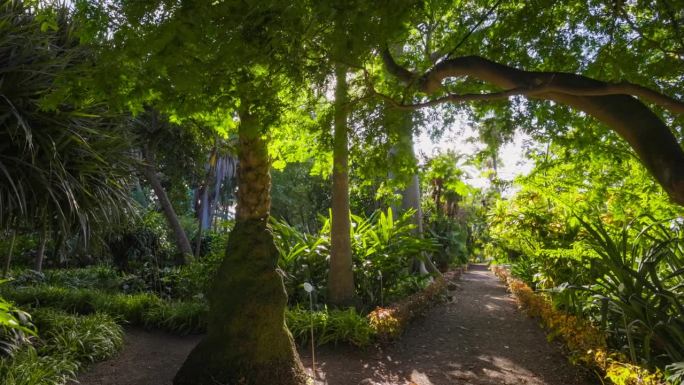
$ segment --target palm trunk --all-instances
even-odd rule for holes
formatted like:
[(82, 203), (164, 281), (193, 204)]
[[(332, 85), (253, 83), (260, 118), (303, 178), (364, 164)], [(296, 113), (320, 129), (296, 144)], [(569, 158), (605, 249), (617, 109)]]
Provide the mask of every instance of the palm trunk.
[(336, 81), (334, 124), (332, 191), (331, 254), (328, 281), (328, 299), (331, 304), (339, 307), (353, 305), (355, 301), (355, 293), (350, 232), (351, 227), (350, 212), (348, 163), (349, 154), (348, 143), (346, 67), (338, 63), (335, 70)]
[(208, 297), (210, 306), (207, 336), (191, 353), (174, 379), (174, 385), (250, 384), (259, 385), (302, 385), (306, 383), (305, 373), (284, 320), (287, 298), (281, 277), (276, 271), (279, 256), (268, 223), (270, 207), (270, 167), (266, 143), (262, 138), (259, 121), (245, 111), (240, 111), (238, 183), (236, 225), (230, 235), (224, 260), (218, 270)]
[(174, 234), (178, 249), (181, 255), (178, 261), (181, 265), (187, 263), (188, 257), (192, 256), (192, 249), (186, 233), (182, 227), (169, 198), (165, 191), (157, 174), (155, 156), (148, 147), (143, 147), (143, 157), (146, 163), (142, 168), (144, 175), (151, 185), (159, 201), (166, 219)]

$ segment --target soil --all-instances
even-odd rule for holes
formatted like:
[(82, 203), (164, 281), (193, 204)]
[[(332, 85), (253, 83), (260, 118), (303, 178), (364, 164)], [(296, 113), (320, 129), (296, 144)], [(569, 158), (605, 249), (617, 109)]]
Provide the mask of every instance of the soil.
[[(584, 370), (572, 366), (562, 354), (559, 346), (549, 343), (536, 321), (527, 317), (518, 310), (516, 304), (500, 282), (483, 265), (473, 265), (461, 278), (447, 303), (435, 307), (423, 317), (413, 322), (403, 337), (394, 344), (361, 350), (346, 346), (322, 347), (316, 351), (316, 384), (339, 385), (388, 385), (393, 384), (416, 385), (495, 385), (583, 385), (596, 384)], [(178, 337), (162, 333), (132, 329), (127, 331), (126, 344), (121, 354), (112, 360), (96, 364), (78, 377), (81, 385), (170, 385), (174, 374), (201, 336)], [(311, 354), (309, 348), (299, 347), (303, 363), (311, 374)]]

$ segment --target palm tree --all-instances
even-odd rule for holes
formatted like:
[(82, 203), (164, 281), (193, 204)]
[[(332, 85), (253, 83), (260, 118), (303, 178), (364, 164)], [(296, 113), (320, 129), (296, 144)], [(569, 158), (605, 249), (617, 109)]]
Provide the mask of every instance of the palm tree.
[(103, 106), (85, 98), (74, 98), (80, 91), (71, 80), (78, 78), (82, 82), (89, 75), (80, 64), (89, 59), (90, 52), (71, 35), (71, 29), (64, 12), (58, 12), (57, 29), (44, 29), (33, 13), (22, 6), (20, 2), (0, 1), (0, 231), (19, 225), (26, 229), (40, 231), (41, 245), (35, 264), (36, 269), (41, 269), (45, 245), (51, 233), (64, 235), (79, 232), (87, 242), (94, 226), (115, 221), (129, 208), (128, 180), (133, 160), (119, 120), (111, 116)]

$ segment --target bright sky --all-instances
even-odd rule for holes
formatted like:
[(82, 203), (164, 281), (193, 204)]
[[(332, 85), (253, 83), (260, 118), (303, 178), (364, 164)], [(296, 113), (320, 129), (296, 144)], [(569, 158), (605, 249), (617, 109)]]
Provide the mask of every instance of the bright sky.
[[(424, 159), (424, 155), (429, 156), (450, 150), (469, 156), (473, 155), (480, 149), (484, 148), (484, 144), (480, 143), (476, 131), (463, 120), (457, 119), (452, 126), (448, 127), (444, 135), (434, 143), (427, 133), (423, 132), (415, 140), (415, 149), (420, 160)], [(525, 158), (525, 142), (530, 140), (529, 136), (520, 133), (516, 133), (512, 142), (505, 144), (500, 151), (501, 163), (498, 167), (499, 177), (504, 180), (511, 181), (518, 175), (529, 173), (533, 166), (532, 162)], [(483, 187), (488, 185), (488, 180), (481, 175), (481, 171), (471, 166), (464, 167), (470, 177), (468, 183), (476, 187)]]

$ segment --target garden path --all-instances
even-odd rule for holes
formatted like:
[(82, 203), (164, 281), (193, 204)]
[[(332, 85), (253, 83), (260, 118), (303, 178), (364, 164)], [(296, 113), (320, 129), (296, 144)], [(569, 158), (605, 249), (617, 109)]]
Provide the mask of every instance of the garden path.
[[(393, 384), (416, 385), (495, 385), (587, 385), (593, 383), (582, 370), (570, 365), (557, 346), (548, 343), (544, 333), (535, 322), (518, 311), (515, 302), (506, 292), (504, 286), (483, 266), (473, 264), (450, 294), (450, 302), (435, 307), (411, 325), (405, 335), (394, 344), (362, 351), (343, 346), (321, 348), (316, 352), (317, 384), (340, 385), (388, 385)], [(94, 365), (90, 370), (79, 377), (81, 385), (169, 385), (174, 374), (186, 355), (199, 340), (198, 336), (180, 337), (134, 330), (128, 332), (124, 351), (115, 359)], [(300, 349), (302, 360), (310, 371), (311, 355), (307, 349)]]

